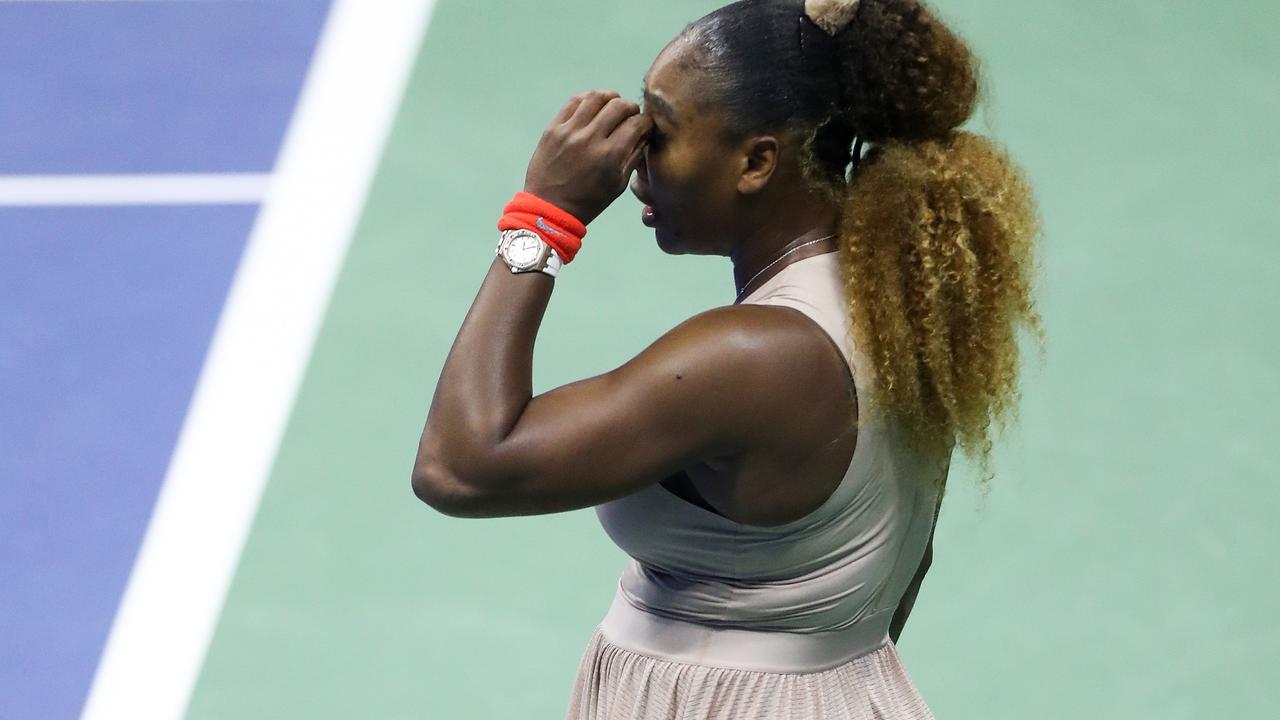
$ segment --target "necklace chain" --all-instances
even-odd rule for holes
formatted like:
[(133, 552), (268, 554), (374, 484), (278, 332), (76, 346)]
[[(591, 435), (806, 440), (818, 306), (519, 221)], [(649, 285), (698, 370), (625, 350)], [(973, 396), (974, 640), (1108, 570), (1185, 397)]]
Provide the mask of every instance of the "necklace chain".
[(745, 283), (735, 299), (735, 303), (741, 299), (742, 295), (751, 284), (753, 282), (772, 266), (776, 264), (788, 255), (803, 248), (835, 237), (835, 233), (827, 236), (808, 241), (789, 250), (783, 253), (759, 271), (746, 283)]

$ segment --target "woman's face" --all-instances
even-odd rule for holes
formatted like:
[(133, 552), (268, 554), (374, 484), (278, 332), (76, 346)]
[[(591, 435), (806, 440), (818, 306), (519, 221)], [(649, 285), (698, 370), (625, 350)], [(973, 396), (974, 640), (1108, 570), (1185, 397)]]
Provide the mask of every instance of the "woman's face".
[(644, 80), (643, 112), (651, 116), (655, 124), (645, 153), (631, 182), (631, 190), (647, 207), (642, 212), (642, 222), (655, 229), (656, 240), (662, 251), (673, 254), (708, 254), (729, 255), (731, 239), (735, 233), (730, 221), (736, 217), (738, 166), (733, 146), (727, 142), (723, 120), (701, 90), (702, 76), (693, 60), (689, 42), (678, 38), (657, 57)]

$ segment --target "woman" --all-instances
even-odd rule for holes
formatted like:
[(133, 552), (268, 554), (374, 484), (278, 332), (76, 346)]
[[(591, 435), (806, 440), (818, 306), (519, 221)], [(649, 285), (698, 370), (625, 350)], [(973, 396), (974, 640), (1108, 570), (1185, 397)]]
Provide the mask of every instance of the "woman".
[[(1030, 292), (1036, 217), (1028, 188), (1009, 159), (989, 141), (955, 129), (972, 113), (978, 87), (968, 49), (916, 0), (743, 0), (692, 23), (660, 53), (645, 78), (643, 109), (611, 92), (587, 92), (572, 99), (551, 122), (531, 160), (524, 188), (503, 215), (504, 240), (446, 361), (424, 429), (414, 474), (414, 491), (439, 511), (464, 518), (540, 514), (593, 506), (610, 537), (631, 556), (612, 605), (583, 654), (569, 718), (932, 718), (894, 647), (925, 572), (953, 446), (960, 445), (986, 472), (991, 426), (1015, 409), (1019, 325), (1041, 332)], [(621, 194), (634, 170), (631, 189), (644, 205), (641, 218), (665, 253), (727, 255), (733, 262), (736, 298), (686, 320), (614, 371), (530, 397), (534, 338), (560, 268), (573, 259), (587, 224)]]

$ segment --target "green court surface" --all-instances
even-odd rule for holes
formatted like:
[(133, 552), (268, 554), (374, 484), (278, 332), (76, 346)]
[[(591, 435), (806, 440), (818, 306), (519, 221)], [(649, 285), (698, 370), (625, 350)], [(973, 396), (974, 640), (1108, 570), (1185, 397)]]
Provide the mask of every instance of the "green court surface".
[[(972, 127), (996, 135), (1024, 165), (1037, 188), (1045, 223), (1040, 295), (1049, 341), (1044, 365), (1028, 354), (1021, 426), (1000, 445), (992, 493), (983, 504), (965, 467), (955, 472), (936, 536), (934, 562), (898, 648), (913, 678), (939, 719), (1265, 718), (1280, 704), (1276, 509), (1280, 500), (1275, 464), (1280, 343), (1279, 94), (1280, 7), (1273, 2), (939, 0), (937, 6), (983, 57), (990, 93)], [(415, 499), (409, 481), (416, 443), (444, 357), (493, 257), (498, 210), (522, 184), (525, 166), (545, 123), (573, 92), (612, 87), (635, 99), (649, 62), (675, 32), (717, 3), (658, 0), (476, 3), (444, 0), (437, 5), (190, 705), (191, 718), (562, 718), (581, 651), (612, 596), (625, 557), (600, 530), (592, 510), (528, 518), (468, 521), (443, 517)], [(535, 356), (535, 393), (614, 368), (689, 315), (734, 300), (728, 259), (664, 256), (639, 221), (639, 204), (627, 193), (593, 226), (580, 256), (558, 279)]]

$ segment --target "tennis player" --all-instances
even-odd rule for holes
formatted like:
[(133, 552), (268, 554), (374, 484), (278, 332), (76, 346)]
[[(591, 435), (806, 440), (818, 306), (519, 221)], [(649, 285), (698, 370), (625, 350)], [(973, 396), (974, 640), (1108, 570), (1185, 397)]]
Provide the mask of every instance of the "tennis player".
[[(1030, 188), (1011, 159), (993, 141), (958, 129), (972, 113), (979, 90), (974, 61), (966, 45), (918, 0), (743, 0), (690, 23), (656, 58), (644, 79), (644, 109), (614, 92), (590, 91), (572, 98), (552, 120), (531, 158), (524, 187), (502, 211), (495, 259), (445, 361), (422, 435), (412, 482), (418, 497), (446, 515), (477, 518), (550, 513), (594, 506), (606, 533), (630, 556), (613, 599), (584, 652), (569, 702), (569, 719), (898, 720), (933, 718), (895, 648), (932, 556), (932, 538), (955, 445), (975, 461), (986, 489), (994, 431), (1016, 410), (1020, 327), (1043, 333), (1032, 297), (1033, 251), (1039, 232)], [(732, 261), (734, 297), (677, 325), (616, 370), (531, 396), (535, 337), (557, 279), (582, 248), (588, 225), (627, 188), (628, 180), (659, 248), (668, 254), (723, 255)], [(662, 279), (638, 270), (633, 307), (669, 289)]]

